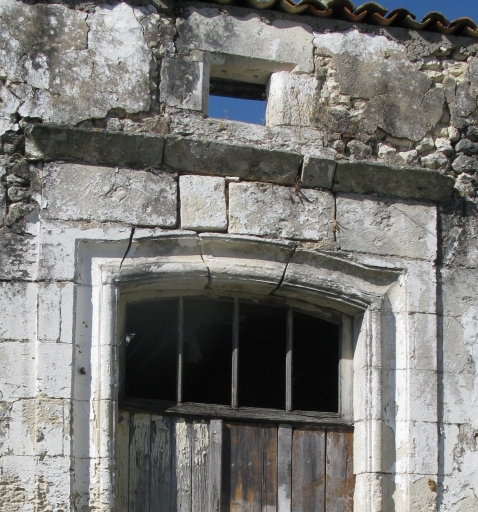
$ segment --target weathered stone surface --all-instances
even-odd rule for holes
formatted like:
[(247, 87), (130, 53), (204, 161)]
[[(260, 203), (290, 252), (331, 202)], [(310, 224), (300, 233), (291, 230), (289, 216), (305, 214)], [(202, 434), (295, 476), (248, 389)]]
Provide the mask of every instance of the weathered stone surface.
[(200, 231), (223, 231), (227, 229), (227, 215), (225, 191), (225, 179), (220, 177), (186, 176), (180, 176), (179, 181), (181, 208), (181, 227), (184, 229), (190, 229)]
[(38, 254), (37, 239), (31, 235), (27, 234), (16, 234), (4, 228), (0, 230), (0, 280), (21, 279), (30, 280), (35, 277)]
[(378, 254), (402, 256), (421, 259), (432, 260), (436, 258), (437, 246), (437, 216), (436, 207), (402, 201), (386, 201), (369, 197), (345, 194), (338, 194), (337, 199), (337, 218), (339, 225), (337, 236), (341, 248), (348, 251), (355, 251)]
[(183, 18), (178, 20), (179, 39), (178, 44), (181, 50), (187, 53), (192, 49), (236, 55), (280, 63), (290, 63), (296, 72), (309, 73), (314, 69), (313, 63), (312, 30), (308, 25), (294, 21), (276, 19), (271, 25), (263, 23), (259, 14), (251, 13), (242, 18), (226, 14), (215, 8), (200, 9), (188, 8), (183, 11)]
[(452, 167), (455, 172), (460, 173), (470, 171), (476, 171), (478, 168), (478, 159), (464, 155), (460, 155), (452, 162)]
[(288, 262), (296, 246), (293, 242), (270, 240), (247, 236), (227, 235), (217, 235), (205, 234), (200, 236), (200, 243), (202, 256), (209, 270), (210, 280), (210, 289), (235, 290), (266, 294), (277, 288), (281, 280)]
[(372, 156), (372, 151), (371, 147), (365, 144), (358, 140), (352, 140), (346, 146), (349, 151), (355, 158), (359, 159), (363, 159)]
[[(425, 136), (429, 126), (435, 126), (441, 118), (445, 97), (443, 91), (437, 88), (432, 88), (432, 82), (423, 72), (419, 71), (420, 64), (409, 62), (403, 46), (382, 36), (361, 33), (356, 28), (340, 33), (315, 34), (314, 45), (319, 53), (332, 57), (333, 65), (337, 72), (334, 78), (338, 83), (343, 94), (358, 98), (368, 99), (361, 121), (354, 127), (358, 132), (375, 133), (378, 126), (393, 136), (418, 141)], [(348, 130), (339, 128), (340, 133)], [(337, 119), (338, 126), (342, 123)]]
[(52, 219), (67, 220), (92, 220), (101, 222), (112, 221), (123, 222), (134, 225), (174, 227), (176, 223), (177, 183), (170, 173), (157, 173), (115, 168), (98, 167), (70, 164), (47, 164), (44, 169), (43, 184), (44, 196), (47, 206), (44, 214)]
[(29, 135), (42, 152), (46, 160), (62, 160), (104, 165), (121, 165), (131, 167), (159, 167), (161, 163), (164, 145), (164, 138), (159, 135), (136, 134), (95, 130), (38, 125), (33, 125)]
[(336, 155), (334, 150), (325, 151), (329, 148), (324, 148), (324, 151), (319, 154), (308, 154), (304, 156), (301, 177), (301, 184), (305, 187), (331, 189), (333, 184), (333, 180), (337, 164), (333, 157)]
[(423, 166), (429, 169), (435, 170), (436, 169), (441, 169), (445, 170), (449, 168), (449, 161), (446, 156), (442, 153), (437, 151), (428, 155), (421, 157), (421, 162)]
[(246, 146), (202, 140), (167, 136), (164, 154), (164, 163), (174, 170), (178, 171), (225, 176), (236, 176), (243, 179), (269, 182), (292, 185), (295, 181), (301, 158), (300, 154), (280, 151), (271, 151), (251, 146)]
[(455, 151), (458, 153), (462, 153), (469, 156), (478, 154), (478, 143), (472, 142), (471, 140), (467, 139), (462, 139), (455, 147)]
[(278, 126), (282, 125), (297, 126), (309, 126), (312, 121), (315, 104), (319, 86), (318, 80), (314, 77), (283, 72), (272, 73), (268, 86), (266, 121), (267, 126)]
[(124, 3), (109, 7), (99, 6), (90, 14), (61, 5), (25, 5), (12, 0), (3, 0), (0, 6), (2, 19), (2, 33), (0, 39), (0, 68), (9, 81), (15, 84), (11, 91), (21, 100), (22, 104), (13, 109), (23, 116), (42, 119), (46, 123), (60, 124), (64, 123), (75, 124), (85, 119), (104, 117), (111, 108), (121, 108), (129, 112), (149, 110), (149, 66), (151, 54), (144, 39), (142, 27), (136, 16), (140, 12)]
[(411, 199), (421, 199), (433, 201), (441, 201), (450, 196), (454, 186), (454, 179), (440, 173), (416, 168), (396, 167), (369, 162), (338, 162), (334, 180), (333, 191), (338, 192), (345, 192), (386, 195)]
[(207, 112), (208, 96), (208, 76), (205, 75), (205, 67), (203, 62), (193, 62), (170, 58), (164, 60), (161, 67), (160, 100), (171, 106), (200, 111)]
[(318, 240), (333, 240), (334, 200), (332, 193), (308, 189), (295, 192), (294, 188), (282, 187), (269, 184), (245, 183), (230, 183), (229, 188), (229, 231), (233, 233), (281, 237), (293, 239)]

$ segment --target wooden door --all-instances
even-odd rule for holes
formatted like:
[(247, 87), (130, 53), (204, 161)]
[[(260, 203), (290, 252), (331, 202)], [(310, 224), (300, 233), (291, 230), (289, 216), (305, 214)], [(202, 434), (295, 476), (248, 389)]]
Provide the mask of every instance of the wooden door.
[(355, 481), (352, 464), (353, 432), (334, 429), (304, 428), (285, 425), (189, 419), (120, 411), (117, 439), (118, 512), (345, 512), (353, 512), (353, 494)]

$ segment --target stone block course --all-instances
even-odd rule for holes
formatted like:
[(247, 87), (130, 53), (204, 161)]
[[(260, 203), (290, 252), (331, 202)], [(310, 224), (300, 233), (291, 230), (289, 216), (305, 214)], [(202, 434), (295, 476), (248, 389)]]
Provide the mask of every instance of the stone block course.
[(164, 164), (175, 171), (222, 176), (235, 176), (245, 180), (262, 181), (288, 185), (294, 184), (302, 157), (296, 153), (281, 151), (272, 151), (252, 146), (238, 145), (220, 142), (182, 138), (175, 136), (167, 136), (164, 154)]
[(128, 169), (86, 166), (71, 164), (47, 164), (44, 169), (43, 183), (46, 205), (45, 216), (53, 219), (68, 220), (79, 220), (105, 222), (122, 222), (134, 225), (172, 227), (176, 226), (177, 183), (171, 173), (137, 171)]
[(223, 231), (227, 229), (228, 220), (227, 215), (225, 189), (225, 179), (218, 177), (188, 176), (180, 176), (179, 181), (181, 209), (181, 228), (199, 231)]
[(337, 199), (337, 218), (339, 225), (337, 238), (341, 248), (348, 251), (368, 252), (376, 254), (402, 256), (413, 258), (432, 260), (436, 257), (437, 247), (436, 227), (437, 216), (435, 207), (405, 202), (382, 200), (367, 197), (344, 194), (338, 194)]
[(234, 233), (322, 241), (333, 240), (334, 200), (332, 193), (309, 189), (299, 190), (267, 184), (253, 183), (230, 183), (229, 188), (229, 232)]

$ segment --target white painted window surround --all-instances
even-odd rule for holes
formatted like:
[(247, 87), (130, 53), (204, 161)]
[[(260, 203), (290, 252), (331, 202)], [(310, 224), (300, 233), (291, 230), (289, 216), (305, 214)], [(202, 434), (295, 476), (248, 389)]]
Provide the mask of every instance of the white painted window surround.
[[(115, 441), (118, 410), (120, 328), (125, 304), (130, 300), (178, 295), (185, 291), (189, 294), (233, 294), (246, 297), (274, 295), (287, 302), (327, 314), (342, 315), (343, 336), (353, 335), (354, 353), (343, 354), (342, 364), (350, 366), (341, 375), (353, 374), (353, 391), (351, 380), (343, 381), (342, 396), (353, 396), (353, 401), (342, 401), (342, 413), (354, 421), (354, 470), (356, 474), (355, 510), (382, 511), (382, 489), (392, 483), (403, 488), (405, 492), (421, 478), (437, 478), (437, 457), (436, 406), (417, 403), (417, 398), (410, 399), (426, 370), (428, 379), (433, 379), (433, 369), (415, 368), (410, 351), (433, 350), (434, 338), (422, 339), (413, 328), (412, 322), (422, 321), (424, 309), (434, 310), (434, 278), (422, 279), (425, 273), (432, 277), (432, 263), (404, 261), (389, 257), (374, 257), (373, 261), (352, 262), (314, 251), (294, 249), (291, 243), (245, 236), (215, 235), (173, 231), (160, 236), (134, 240), (125, 259), (128, 241), (77, 240), (76, 323), (73, 422), (74, 471), (71, 482), (78, 497), (88, 496), (90, 504), (100, 510), (113, 510), (115, 502)], [(417, 435), (428, 449), (426, 454), (415, 454), (411, 448)]]

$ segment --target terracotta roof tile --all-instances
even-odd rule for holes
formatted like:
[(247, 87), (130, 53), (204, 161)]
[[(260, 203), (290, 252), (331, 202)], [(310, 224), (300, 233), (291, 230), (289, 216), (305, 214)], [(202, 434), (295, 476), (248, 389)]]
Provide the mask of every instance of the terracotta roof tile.
[(360, 22), (382, 26), (394, 26), (417, 30), (424, 30), (449, 34), (478, 38), (478, 24), (470, 18), (464, 17), (450, 21), (440, 12), (431, 12), (425, 15), (422, 20), (418, 21), (415, 15), (405, 8), (398, 8), (391, 11), (375, 2), (366, 2), (357, 7), (351, 0), (301, 0), (297, 2), (293, 0), (205, 0), (221, 4), (241, 4), (245, 3), (249, 6), (256, 9), (268, 9), (279, 10), (293, 14), (305, 14), (317, 17), (337, 19), (355, 22)]

